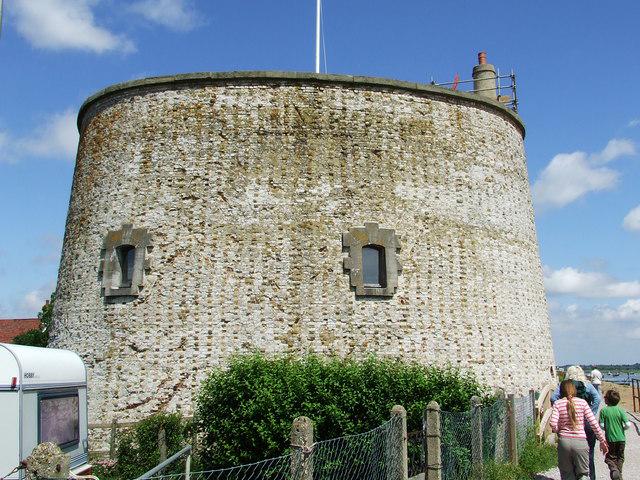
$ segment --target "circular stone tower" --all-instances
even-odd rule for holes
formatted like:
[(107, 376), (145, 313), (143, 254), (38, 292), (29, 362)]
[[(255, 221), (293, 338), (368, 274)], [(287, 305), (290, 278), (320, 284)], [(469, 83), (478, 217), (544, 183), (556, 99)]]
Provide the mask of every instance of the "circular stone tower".
[(253, 73), (195, 74), (140, 80), (110, 87), (87, 99), (79, 114), (80, 139), (55, 302), (53, 344), (82, 353), (89, 369), (91, 421), (136, 420), (161, 409), (190, 412), (193, 395), (210, 368), (223, 365), (233, 353), (259, 350), (268, 354), (375, 355), (474, 370), (481, 381), (514, 393), (541, 386), (550, 380), (553, 353), (523, 145), (524, 128), (517, 114), (488, 98), (427, 85), (349, 76), (257, 72)]

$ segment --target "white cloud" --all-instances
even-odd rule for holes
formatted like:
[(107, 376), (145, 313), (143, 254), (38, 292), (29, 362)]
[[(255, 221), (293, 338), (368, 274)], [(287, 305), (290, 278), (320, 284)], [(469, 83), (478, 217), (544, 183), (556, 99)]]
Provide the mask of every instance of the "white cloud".
[(559, 364), (592, 363), (632, 363), (636, 361), (637, 343), (636, 339), (640, 337), (640, 299), (630, 300), (619, 306), (599, 305), (591, 306), (575, 304), (565, 305), (555, 300), (549, 301), (549, 312), (551, 320), (555, 354)]
[(584, 152), (576, 152), (556, 155), (542, 172), (533, 185), (533, 194), (536, 205), (542, 207), (548, 206), (555, 207), (562, 207), (576, 200), (590, 192), (611, 189), (616, 185), (619, 175), (616, 171), (603, 167), (594, 167), (590, 165)]
[(35, 289), (30, 291), (25, 294), (18, 300), (16, 312), (20, 315), (35, 317), (45, 303), (50, 297), (55, 288), (55, 282), (51, 281)]
[(636, 154), (636, 146), (631, 140), (623, 139), (611, 139), (602, 151), (589, 155), (584, 152), (562, 153), (555, 156), (545, 168), (533, 184), (533, 196), (537, 207), (562, 207), (582, 197), (590, 192), (612, 189), (617, 183), (620, 172), (598, 165), (608, 163), (622, 156)]
[(25, 38), (36, 48), (55, 50), (74, 49), (102, 53), (110, 51), (130, 52), (135, 50), (134, 44), (124, 36), (115, 34), (96, 24), (92, 8), (96, 4), (96, 0), (17, 0), (11, 4), (17, 30)]
[(626, 139), (612, 139), (607, 144), (605, 148), (600, 152), (591, 155), (590, 160), (595, 163), (607, 163), (623, 156), (635, 155), (636, 151), (636, 147), (633, 141)]
[(628, 123), (628, 127), (635, 127), (640, 126), (640, 119), (633, 119)]
[(23, 148), (30, 154), (35, 156), (56, 157), (64, 157), (72, 161), (75, 158), (79, 137), (78, 131), (76, 125), (76, 114), (72, 109), (68, 109), (61, 113), (50, 115), (38, 130), (39, 132), (35, 138), (21, 141)]
[(605, 274), (598, 272), (584, 272), (571, 267), (567, 267), (557, 270), (552, 270), (547, 267), (545, 270), (545, 276), (544, 281), (547, 292), (553, 294), (559, 294), (572, 295), (585, 298), (623, 298), (640, 296), (640, 281), (621, 282), (616, 280)]
[(640, 298), (636, 299), (630, 299), (621, 305), (614, 308), (607, 306), (597, 306), (595, 309), (599, 318), (608, 321), (640, 321)]
[(624, 228), (630, 231), (640, 231), (640, 205), (637, 206), (630, 211), (628, 213), (624, 218), (623, 223)]
[(132, 11), (141, 15), (147, 20), (177, 31), (187, 31), (196, 27), (199, 23), (196, 12), (191, 5), (184, 0), (143, 0), (135, 2), (131, 7)]
[(75, 157), (79, 136), (76, 125), (75, 109), (68, 109), (63, 112), (52, 114), (44, 118), (41, 124), (32, 130), (37, 133), (32, 137), (25, 137), (13, 138), (6, 132), (0, 131), (0, 162), (13, 163), (25, 157), (62, 158), (73, 162)]

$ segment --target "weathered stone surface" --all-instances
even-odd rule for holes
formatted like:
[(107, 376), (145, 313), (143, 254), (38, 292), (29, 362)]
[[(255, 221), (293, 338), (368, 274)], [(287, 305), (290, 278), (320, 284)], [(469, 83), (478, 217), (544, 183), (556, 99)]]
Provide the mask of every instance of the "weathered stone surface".
[(68, 455), (64, 453), (55, 443), (45, 442), (36, 446), (26, 460), (26, 476), (27, 480), (38, 480), (43, 478), (50, 479), (67, 479), (70, 475), (70, 460)]
[[(501, 109), (452, 94), (373, 83), (314, 81), (309, 78), (273, 81), (268, 76), (209, 84), (196, 83), (158, 89), (151, 84), (134, 88), (125, 96), (113, 91), (85, 108), (57, 290), (52, 344), (81, 352), (89, 370), (90, 421), (136, 420), (161, 409), (191, 413), (193, 395), (210, 368), (223, 365), (232, 353), (256, 350), (276, 353), (401, 357), (408, 360), (473, 369), (481, 381), (519, 393), (548, 382), (554, 361), (520, 124)], [(403, 268), (393, 298), (356, 297), (351, 290), (349, 274), (343, 270), (342, 233), (371, 221), (393, 230), (403, 240), (398, 259)], [(153, 238), (153, 264), (137, 297), (127, 302), (105, 302), (97, 272), (104, 235), (125, 224), (146, 229)]]

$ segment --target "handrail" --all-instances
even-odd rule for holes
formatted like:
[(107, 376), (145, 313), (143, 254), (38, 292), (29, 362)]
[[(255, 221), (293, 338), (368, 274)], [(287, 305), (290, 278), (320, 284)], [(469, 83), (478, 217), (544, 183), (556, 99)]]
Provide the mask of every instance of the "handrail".
[(538, 432), (538, 437), (541, 438), (543, 437), (548, 423), (551, 417), (553, 410), (550, 408), (545, 411), (543, 416), (540, 422)]
[[(137, 478), (136, 480), (144, 480), (148, 479), (167, 467), (173, 462), (186, 454), (190, 456), (192, 449), (191, 445), (188, 445), (178, 452), (167, 459), (166, 460)], [(190, 457), (187, 460), (186, 474), (186, 478), (190, 477), (189, 476)]]
[(640, 412), (640, 382), (639, 380), (634, 378), (635, 379), (631, 379), (632, 394), (633, 404), (633, 411), (636, 412)]
[(544, 386), (537, 400), (536, 401), (535, 408), (537, 415), (536, 420), (539, 420), (537, 435), (541, 440), (544, 435), (546, 430), (552, 413), (551, 402), (551, 396), (557, 385), (555, 381)]
[(536, 407), (540, 413), (541, 412), (543, 411), (543, 407), (546, 400), (547, 396), (550, 396), (551, 392), (555, 390), (556, 384), (554, 383), (549, 383), (543, 388), (537, 400), (536, 401)]

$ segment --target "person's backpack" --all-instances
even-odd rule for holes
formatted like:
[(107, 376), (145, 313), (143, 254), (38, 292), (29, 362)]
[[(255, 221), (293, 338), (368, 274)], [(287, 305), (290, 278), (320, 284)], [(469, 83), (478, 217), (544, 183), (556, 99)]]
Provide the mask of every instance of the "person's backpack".
[(594, 400), (592, 396), (588, 394), (586, 388), (585, 384), (581, 381), (572, 380), (577, 392), (576, 396), (586, 401), (589, 405), (590, 406), (592, 406)]

